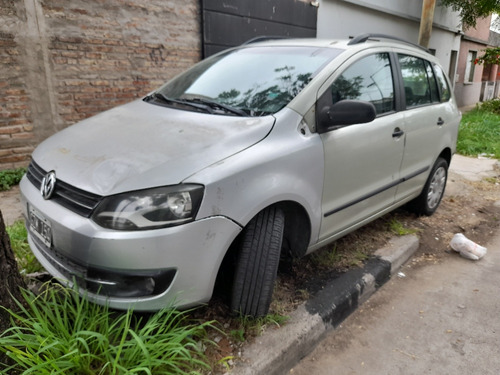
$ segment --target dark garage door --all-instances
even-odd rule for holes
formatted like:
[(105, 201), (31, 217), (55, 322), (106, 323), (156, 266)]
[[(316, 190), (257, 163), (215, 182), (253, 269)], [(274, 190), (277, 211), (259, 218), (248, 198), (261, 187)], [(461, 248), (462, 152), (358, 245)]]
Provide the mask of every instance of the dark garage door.
[(308, 37), (316, 37), (317, 7), (313, 6), (310, 1), (288, 0), (202, 0), (203, 57), (207, 57), (227, 48), (238, 45), (255, 37), (260, 36)]

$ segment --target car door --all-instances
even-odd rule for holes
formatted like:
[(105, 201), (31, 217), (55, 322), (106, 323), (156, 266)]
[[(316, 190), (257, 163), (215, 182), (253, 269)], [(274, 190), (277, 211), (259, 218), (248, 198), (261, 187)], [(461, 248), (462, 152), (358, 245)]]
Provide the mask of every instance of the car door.
[(405, 54), (398, 54), (398, 62), (400, 67), (405, 96), (406, 111), (404, 111), (404, 129), (406, 136), (406, 143), (404, 156), (401, 168), (402, 183), (398, 187), (396, 199), (398, 201), (419, 193), (426, 181), (434, 162), (444, 147), (444, 138), (442, 133), (446, 131), (447, 121), (454, 118), (452, 111), (447, 111), (446, 107), (450, 105), (446, 103), (450, 98), (450, 93), (443, 90), (441, 103), (437, 78), (430, 62), (422, 58)]
[(317, 103), (334, 102), (346, 99), (369, 101), (375, 106), (377, 114), (375, 120), (369, 123), (346, 126), (321, 134), (325, 159), (324, 184), (322, 202), (322, 222), (320, 232), (320, 241), (339, 236), (358, 224), (390, 207), (394, 201), (404, 149), (404, 135), (402, 131), (403, 115), (395, 110), (395, 90), (393, 68), (393, 62), (389, 53), (371, 53), (350, 63), (335, 79)]

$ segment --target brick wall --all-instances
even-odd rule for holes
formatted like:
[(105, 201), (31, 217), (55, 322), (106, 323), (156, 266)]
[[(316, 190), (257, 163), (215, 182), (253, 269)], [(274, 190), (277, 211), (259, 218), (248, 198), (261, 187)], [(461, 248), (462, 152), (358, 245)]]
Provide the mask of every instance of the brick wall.
[[(30, 108), (29, 97), (25, 82), (25, 70), (22, 66), (22, 50), (16, 41), (14, 33), (0, 29), (0, 170), (4, 164), (9, 167), (20, 165), (26, 161), (32, 150), (33, 133), (32, 114)], [(17, 19), (14, 0), (13, 1), (0, 2), (0, 25), (15, 26), (15, 23), (7, 21)]]
[(45, 138), (75, 122), (141, 96), (160, 85), (199, 60), (201, 55), (199, 0), (191, 0), (0, 0), (0, 169), (27, 166), (32, 149)]

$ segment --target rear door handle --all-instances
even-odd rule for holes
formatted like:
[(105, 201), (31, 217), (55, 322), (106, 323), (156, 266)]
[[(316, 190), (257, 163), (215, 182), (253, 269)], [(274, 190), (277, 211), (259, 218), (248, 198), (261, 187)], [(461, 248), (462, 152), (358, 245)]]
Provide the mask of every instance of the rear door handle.
[(437, 123), (438, 126), (440, 126), (444, 124), (444, 120), (440, 117), (439, 116)]
[(403, 129), (402, 131), (398, 126), (397, 128), (395, 128), (392, 134), (393, 139), (394, 138), (398, 138), (401, 137), (404, 133)]

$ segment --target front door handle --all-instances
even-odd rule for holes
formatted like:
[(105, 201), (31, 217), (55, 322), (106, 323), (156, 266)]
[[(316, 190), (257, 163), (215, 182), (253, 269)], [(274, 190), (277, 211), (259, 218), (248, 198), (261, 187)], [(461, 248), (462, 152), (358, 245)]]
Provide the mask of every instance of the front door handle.
[(404, 133), (405, 132), (398, 127), (396, 127), (393, 132), (392, 135), (393, 138), (397, 138), (401, 137)]
[(438, 126), (440, 126), (444, 124), (444, 120), (440, 117), (439, 116), (437, 123)]

